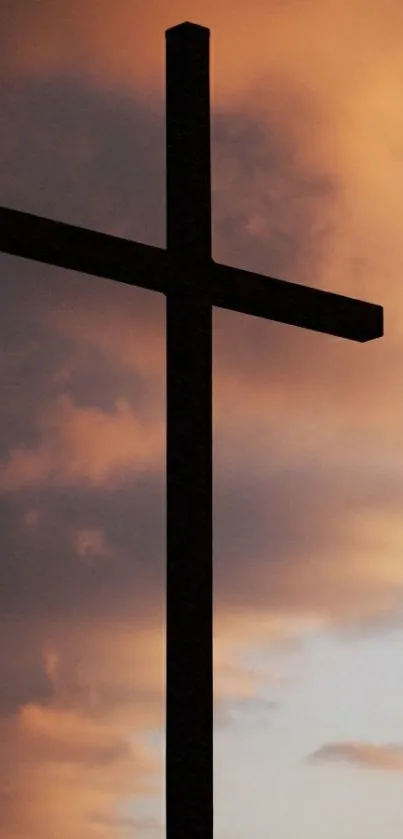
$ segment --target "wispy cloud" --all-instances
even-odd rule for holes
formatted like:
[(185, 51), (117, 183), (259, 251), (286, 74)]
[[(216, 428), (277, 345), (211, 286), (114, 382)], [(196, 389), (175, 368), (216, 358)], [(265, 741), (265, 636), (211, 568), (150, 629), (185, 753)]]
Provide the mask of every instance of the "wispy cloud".
[(339, 761), (349, 763), (364, 768), (376, 770), (381, 770), (399, 772), (403, 772), (403, 746), (391, 744), (376, 744), (365, 742), (340, 742), (326, 744), (321, 747), (310, 756), (310, 761), (319, 762), (328, 762)]

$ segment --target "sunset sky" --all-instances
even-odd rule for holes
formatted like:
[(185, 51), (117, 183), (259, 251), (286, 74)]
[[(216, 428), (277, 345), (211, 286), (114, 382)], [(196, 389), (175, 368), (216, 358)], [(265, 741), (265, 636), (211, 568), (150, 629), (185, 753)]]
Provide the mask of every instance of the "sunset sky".
[[(361, 345), (216, 309), (214, 316), (215, 839), (401, 839), (403, 828), (403, 415), (403, 6), (400, 0), (169, 0), (3, 0), (0, 6), (0, 204), (163, 247), (165, 243), (164, 29), (186, 20), (211, 28), (213, 255), (217, 261), (379, 303), (385, 308), (385, 338)], [(164, 839), (165, 300), (149, 292), (0, 254), (0, 380), (3, 397), (0, 418), (0, 839)]]

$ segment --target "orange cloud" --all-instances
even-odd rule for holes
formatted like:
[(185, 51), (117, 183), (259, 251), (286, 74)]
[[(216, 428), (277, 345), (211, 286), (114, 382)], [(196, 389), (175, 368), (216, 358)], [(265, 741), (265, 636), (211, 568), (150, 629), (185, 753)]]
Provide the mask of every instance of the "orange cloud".
[[(54, 688), (53, 698), (44, 704), (26, 703), (14, 717), (0, 723), (2, 735), (2, 753), (0, 759), (0, 784), (2, 791), (9, 786), (9, 792), (2, 803), (2, 836), (12, 831), (18, 836), (74, 838), (78, 835), (89, 835), (102, 824), (105, 838), (114, 839), (120, 835), (119, 814), (123, 805), (137, 796), (161, 796), (162, 774), (162, 756), (144, 742), (144, 730), (161, 723), (162, 699), (162, 672), (158, 672), (158, 639), (146, 632), (124, 632), (116, 627), (96, 633), (93, 626), (88, 633), (81, 627), (72, 632), (61, 629), (60, 640), (54, 638), (44, 649), (45, 666)], [(156, 690), (157, 699), (153, 706), (150, 700)]]
[[(49, 639), (43, 650), (45, 666), (53, 686), (53, 696), (45, 703), (26, 703), (11, 720), (0, 722), (2, 753), (0, 757), (0, 787), (9, 786), (10, 795), (2, 807), (2, 829), (5, 837), (11, 829), (18, 835), (39, 838), (44, 835), (72, 839), (79, 835), (88, 835), (102, 823), (106, 839), (117, 839), (121, 834), (119, 816), (123, 807), (138, 796), (162, 798), (163, 778), (163, 756), (161, 750), (153, 748), (144, 741), (147, 732), (164, 727), (164, 652), (162, 627), (129, 625), (122, 622), (113, 623), (54, 627), (48, 631)], [(264, 679), (242, 663), (235, 647), (224, 654), (225, 639), (221, 637), (217, 643), (215, 703), (218, 723), (227, 720), (227, 709), (239, 701), (252, 701)]]
[[(155, 762), (145, 748), (115, 739), (111, 730), (95, 730), (90, 720), (33, 708), (27, 708), (14, 728), (18, 745), (19, 761), (15, 769), (12, 789), (13, 799), (19, 803), (18, 812), (13, 808), (9, 815), (5, 809), (2, 814), (5, 826), (9, 826), (19, 835), (41, 836), (46, 832), (48, 836), (58, 836), (69, 839), (88, 831), (90, 836), (96, 818), (104, 816), (105, 820), (114, 815), (116, 804), (127, 796), (155, 794), (155, 784), (147, 780), (155, 771)], [(116, 835), (112, 825), (105, 835), (112, 838)], [(12, 754), (3, 754), (3, 758), (12, 759)]]
[(41, 419), (43, 438), (37, 450), (22, 446), (11, 451), (8, 461), (2, 466), (0, 474), (0, 485), (3, 490), (14, 491), (24, 486), (46, 482), (69, 485), (84, 482), (94, 486), (111, 482), (119, 475), (152, 469), (161, 459), (164, 443), (158, 427), (140, 424), (128, 403), (123, 399), (117, 402), (114, 413), (108, 414), (96, 408), (79, 408), (68, 396), (61, 396), (51, 413)]

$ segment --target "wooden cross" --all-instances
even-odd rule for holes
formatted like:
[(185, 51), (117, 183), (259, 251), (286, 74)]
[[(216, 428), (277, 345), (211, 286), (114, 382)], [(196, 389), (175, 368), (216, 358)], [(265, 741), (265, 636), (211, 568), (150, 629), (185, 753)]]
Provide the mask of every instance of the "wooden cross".
[(212, 588), (212, 305), (361, 342), (383, 336), (383, 307), (218, 264), (211, 257), (210, 110), (209, 79), (209, 29), (186, 22), (166, 31), (167, 246), (164, 250), (9, 209), (0, 208), (0, 250), (21, 257), (146, 288), (166, 295), (167, 351), (167, 611), (166, 720), (166, 839), (213, 839), (213, 675)]

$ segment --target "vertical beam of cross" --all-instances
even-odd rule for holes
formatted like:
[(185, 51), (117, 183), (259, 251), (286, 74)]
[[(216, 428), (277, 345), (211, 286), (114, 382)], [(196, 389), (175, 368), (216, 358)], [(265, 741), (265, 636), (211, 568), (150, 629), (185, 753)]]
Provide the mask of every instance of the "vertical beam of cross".
[(167, 299), (167, 600), (166, 656), (166, 839), (213, 839), (213, 702), (212, 573), (212, 309), (208, 286), (210, 273), (211, 235), (209, 50), (209, 29), (182, 23), (166, 32), (167, 248), (173, 266)]

